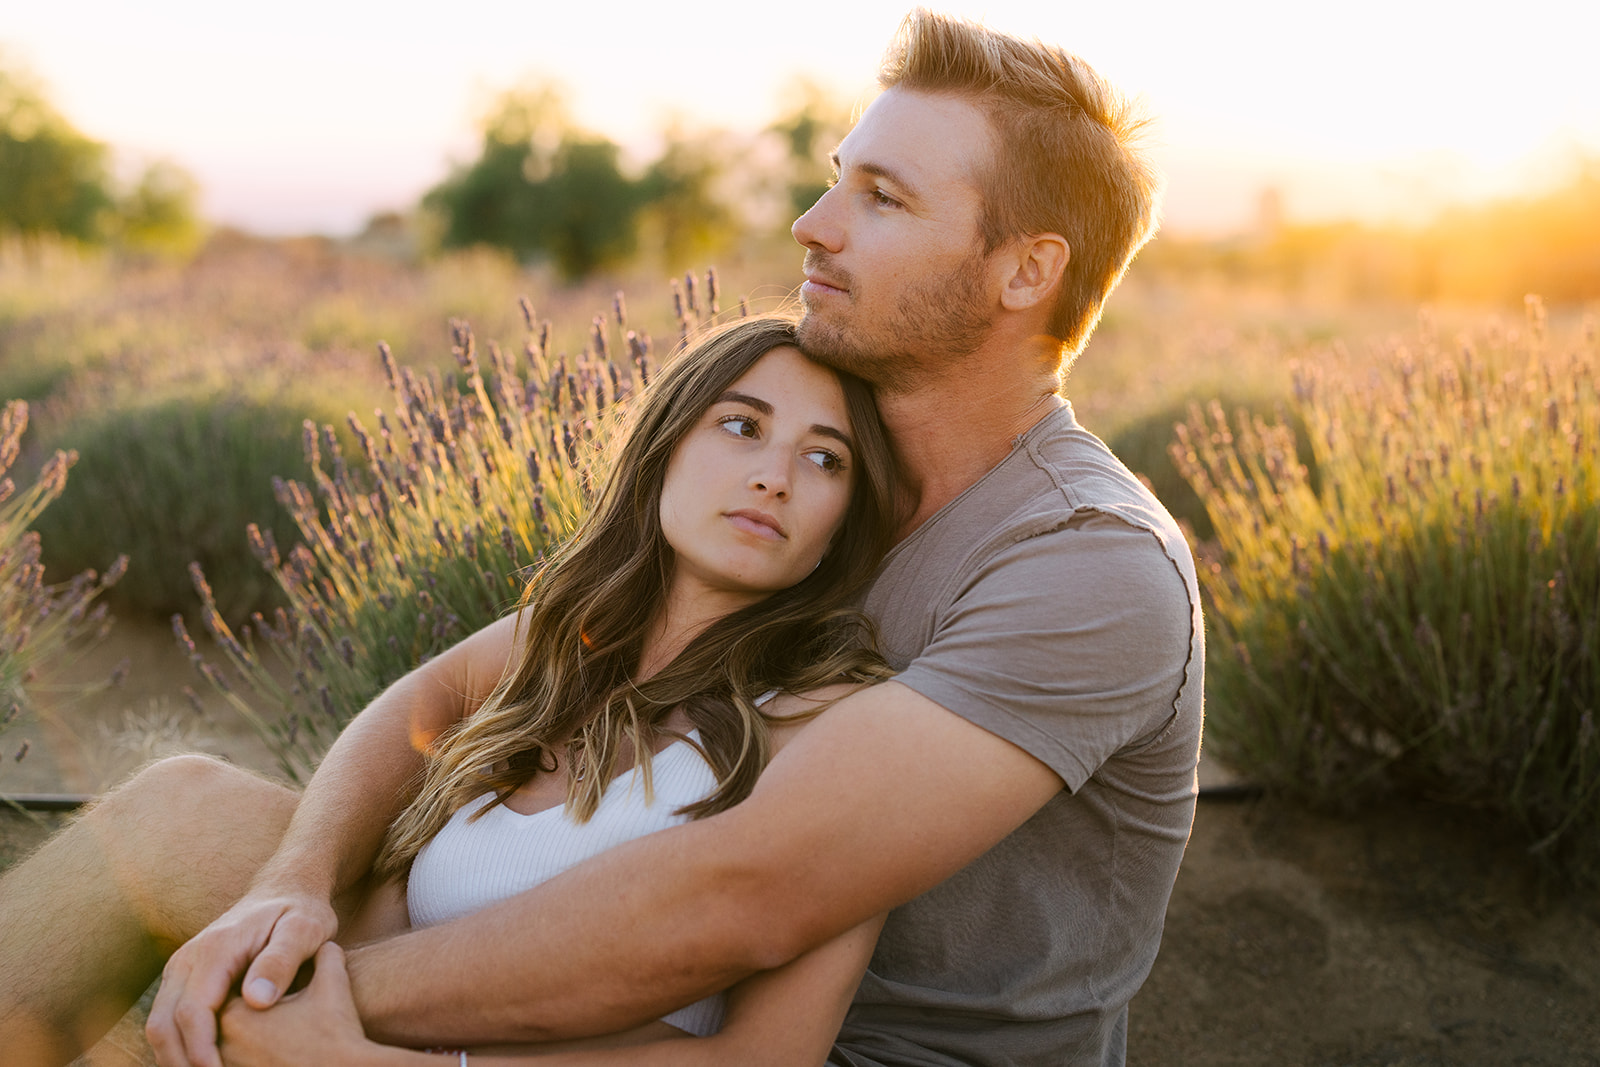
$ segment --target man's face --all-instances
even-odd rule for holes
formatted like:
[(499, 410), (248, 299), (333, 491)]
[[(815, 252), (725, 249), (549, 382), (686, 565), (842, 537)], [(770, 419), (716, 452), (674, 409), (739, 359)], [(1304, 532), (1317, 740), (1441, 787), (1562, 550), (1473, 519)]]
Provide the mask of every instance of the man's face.
[(791, 228), (796, 240), (806, 247), (799, 342), (812, 357), (856, 374), (888, 392), (904, 391), (930, 370), (977, 350), (1000, 306), (978, 230), (982, 201), (977, 177), (983, 160), (994, 150), (989, 120), (976, 107), (962, 98), (890, 89), (875, 100), (836, 151), (837, 182)]

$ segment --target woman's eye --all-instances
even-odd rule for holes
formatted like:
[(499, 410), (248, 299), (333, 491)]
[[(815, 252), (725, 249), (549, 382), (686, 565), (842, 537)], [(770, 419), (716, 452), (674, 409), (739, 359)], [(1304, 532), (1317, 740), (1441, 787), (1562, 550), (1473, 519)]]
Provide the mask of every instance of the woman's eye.
[(725, 431), (740, 437), (751, 438), (755, 436), (758, 428), (754, 420), (746, 416), (738, 415), (729, 415), (719, 420), (719, 424)]
[(837, 473), (846, 469), (843, 459), (833, 452), (823, 449), (818, 449), (806, 453), (806, 457), (826, 472)]

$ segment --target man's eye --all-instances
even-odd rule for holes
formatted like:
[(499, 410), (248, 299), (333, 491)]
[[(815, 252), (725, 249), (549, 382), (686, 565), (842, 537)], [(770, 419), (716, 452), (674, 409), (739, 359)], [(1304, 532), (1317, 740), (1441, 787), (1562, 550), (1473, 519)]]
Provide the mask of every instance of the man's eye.
[(729, 415), (719, 420), (719, 425), (726, 431), (737, 436), (748, 438), (755, 437), (758, 430), (755, 420), (743, 415)]
[(898, 206), (898, 201), (891, 196), (880, 189), (874, 189), (871, 194), (875, 202), (882, 206)]

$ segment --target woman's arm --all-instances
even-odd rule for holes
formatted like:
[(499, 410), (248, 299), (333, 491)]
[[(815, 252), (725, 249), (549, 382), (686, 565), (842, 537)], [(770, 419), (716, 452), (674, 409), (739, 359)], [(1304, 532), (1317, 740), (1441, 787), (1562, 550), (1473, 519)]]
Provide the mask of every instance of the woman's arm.
[(398, 680), (355, 718), (342, 733), (307, 786), (278, 850), (252, 881), (252, 888), (237, 904), (176, 951), (164, 971), (163, 981), (146, 1030), (162, 1064), (209, 1066), (217, 1064), (215, 1015), (235, 982), (242, 980), (243, 995), (258, 1008), (270, 1005), (281, 995), (302, 963), (338, 932), (339, 917), (334, 898), (351, 890), (368, 871), (390, 823), (411, 797), (426, 745), (453, 722), (475, 710), (498, 682), (513, 647), (515, 618), (508, 615)]

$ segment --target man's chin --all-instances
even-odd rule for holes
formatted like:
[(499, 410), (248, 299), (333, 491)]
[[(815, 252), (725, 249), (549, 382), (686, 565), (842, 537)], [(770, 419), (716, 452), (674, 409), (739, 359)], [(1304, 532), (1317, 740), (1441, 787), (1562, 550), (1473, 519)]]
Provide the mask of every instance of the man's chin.
[(813, 313), (808, 310), (803, 315), (796, 328), (796, 339), (801, 350), (810, 358), (826, 366), (859, 375), (860, 355), (855, 348), (846, 341), (843, 331), (836, 325), (823, 322)]

